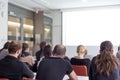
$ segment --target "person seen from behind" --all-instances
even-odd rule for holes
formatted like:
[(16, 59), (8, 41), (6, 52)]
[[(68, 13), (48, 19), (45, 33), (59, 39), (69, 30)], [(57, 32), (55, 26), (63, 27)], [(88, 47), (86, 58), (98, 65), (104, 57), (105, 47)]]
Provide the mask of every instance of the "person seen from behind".
[(18, 41), (12, 41), (12, 43), (11, 41), (8, 49), (9, 53), (4, 59), (0, 60), (0, 78), (8, 78), (10, 80), (22, 80), (23, 77), (29, 78), (33, 78), (34, 76), (33, 72), (29, 69), (27, 65), (19, 60), (18, 57), (21, 53), (22, 47), (20, 42)]
[(27, 64), (30, 69), (32, 70), (32, 68), (34, 64), (35, 63), (33, 58), (29, 52), (29, 45), (27, 43), (23, 43), (22, 46), (22, 52), (20, 58), (21, 61)]
[(89, 72), (90, 63), (90, 59), (88, 58), (84, 58), (84, 57), (87, 53), (87, 48), (83, 45), (78, 45), (77, 48), (76, 53), (77, 51), (77, 56), (71, 58), (71, 61), (70, 61), (72, 65), (85, 65), (87, 68), (87, 72)]
[(99, 54), (95, 57), (93, 59), (91, 63), (89, 74), (89, 80), (120, 80), (120, 64), (118, 60), (114, 55), (113, 44), (109, 41), (103, 41), (100, 45), (100, 51), (99, 49), (100, 54)]
[(116, 56), (119, 60), (120, 62), (120, 44), (118, 47), (118, 53), (117, 51)]
[(52, 46), (49, 44), (45, 46), (43, 51), (41, 59), (39, 60), (37, 66), (39, 66), (40, 62), (46, 57), (50, 57), (52, 54)]
[(4, 48), (0, 49), (0, 60), (4, 58), (4, 57), (8, 55), (9, 52), (8, 51), (9, 46), (10, 42), (6, 42), (3, 47)]
[(63, 80), (64, 76), (67, 75), (68, 75), (69, 79), (72, 80), (78, 80), (76, 75), (71, 65), (68, 61), (64, 60), (65, 55), (66, 51), (66, 50), (65, 46), (61, 45), (56, 45), (53, 51), (53, 56), (51, 57), (47, 57), (42, 60), (39, 65), (38, 70), (36, 77), (37, 80)]
[(40, 50), (36, 52), (36, 61), (39, 61), (41, 57), (45, 46), (46, 46), (47, 42), (43, 41), (41, 42), (39, 48), (40, 46)]

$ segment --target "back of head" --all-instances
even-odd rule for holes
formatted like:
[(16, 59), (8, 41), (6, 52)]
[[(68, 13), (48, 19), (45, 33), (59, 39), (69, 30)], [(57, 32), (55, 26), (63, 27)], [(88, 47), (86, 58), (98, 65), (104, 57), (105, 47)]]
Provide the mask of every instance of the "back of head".
[(77, 53), (84, 54), (82, 53), (87, 54), (87, 50), (85, 46), (81, 45), (77, 46)]
[(16, 51), (20, 50), (22, 47), (21, 42), (17, 41), (12, 41), (12, 43), (11, 41), (8, 49), (10, 55), (11, 54), (16, 53)]
[(101, 55), (103, 52), (104, 54), (109, 53), (113, 53), (113, 44), (109, 41), (103, 41), (100, 46), (100, 51)]
[(10, 42), (6, 42), (3, 47), (4, 48), (0, 49), (1, 52), (3, 49), (8, 49), (10, 44)]
[(97, 68), (97, 72), (98, 74), (102, 74), (108, 77), (119, 65), (119, 62), (118, 61), (113, 54), (113, 46), (111, 42), (109, 41), (103, 41), (100, 46), (100, 53), (96, 58), (95, 63)]
[(120, 44), (118, 47), (118, 51), (120, 51)]
[(6, 49), (8, 49), (10, 44), (10, 42), (7, 42), (5, 43), (3, 48)]
[(22, 50), (23, 52), (30, 47), (28, 45), (27, 43), (23, 43), (22, 46)]
[(53, 55), (64, 55), (66, 53), (66, 49), (65, 46), (59, 44), (55, 46), (53, 51)]
[(47, 43), (48, 42), (42, 41), (40, 44), (40, 48), (43, 50)]

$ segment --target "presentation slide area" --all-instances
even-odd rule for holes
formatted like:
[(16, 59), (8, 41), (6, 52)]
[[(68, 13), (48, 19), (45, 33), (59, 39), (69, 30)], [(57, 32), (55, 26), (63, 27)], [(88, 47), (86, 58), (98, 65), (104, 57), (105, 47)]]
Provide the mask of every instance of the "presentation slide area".
[(118, 7), (112, 7), (108, 8), (102, 8), (88, 9), (84, 9), (76, 11), (70, 11), (72, 12), (67, 11), (63, 12), (62, 17), (63, 21), (62, 31), (62, 43), (66, 46), (67, 50), (67, 56), (72, 57), (76, 55), (77, 55), (76, 50), (77, 46), (82, 44), (83, 45), (87, 47), (88, 51), (88, 55), (90, 55), (94, 56), (98, 54), (99, 54), (99, 47), (102, 41), (108, 40), (112, 42), (114, 47), (114, 53), (116, 56), (117, 49), (119, 48), (117, 48), (120, 44), (120, 37), (119, 39), (120, 33), (120, 8)]
[(101, 9), (88, 9), (76, 11), (69, 12), (67, 11), (68, 12), (63, 12), (63, 18), (62, 16), (63, 21), (62, 24), (63, 22), (62, 33), (62, 41), (64, 45), (71, 46), (75, 46), (81, 44), (88, 46), (99, 46), (102, 41), (109, 40), (112, 42), (114, 46), (118, 46), (120, 44), (120, 40), (119, 35), (120, 37), (120, 31), (119, 26), (120, 28), (120, 8), (109, 8), (105, 9), (103, 8)]

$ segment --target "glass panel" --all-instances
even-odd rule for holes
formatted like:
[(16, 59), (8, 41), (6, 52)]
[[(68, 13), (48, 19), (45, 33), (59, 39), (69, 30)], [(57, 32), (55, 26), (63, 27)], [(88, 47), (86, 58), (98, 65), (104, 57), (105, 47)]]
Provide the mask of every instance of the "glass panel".
[(25, 18), (24, 21), (23, 27), (24, 31), (23, 35), (24, 33), (24, 42), (28, 43), (28, 44), (30, 48), (30, 53), (31, 53), (34, 51), (32, 50), (33, 46), (33, 20), (31, 19)]
[(52, 19), (50, 17), (44, 16), (44, 40), (47, 41), (47, 42), (52, 44)]
[(45, 25), (44, 28), (44, 37), (45, 41), (52, 43), (51, 42), (51, 37), (52, 39), (51, 34), (51, 26), (47, 25)]
[(8, 19), (8, 39), (9, 41), (14, 40), (20, 40), (20, 19), (16, 17), (9, 16)]

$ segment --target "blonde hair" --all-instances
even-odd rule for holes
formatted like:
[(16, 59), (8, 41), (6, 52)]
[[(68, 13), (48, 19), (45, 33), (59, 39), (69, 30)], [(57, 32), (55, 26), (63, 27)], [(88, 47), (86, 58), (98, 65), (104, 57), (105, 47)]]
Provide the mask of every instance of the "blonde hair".
[(83, 53), (87, 54), (87, 50), (85, 46), (81, 45), (80, 44), (77, 48), (77, 53)]

